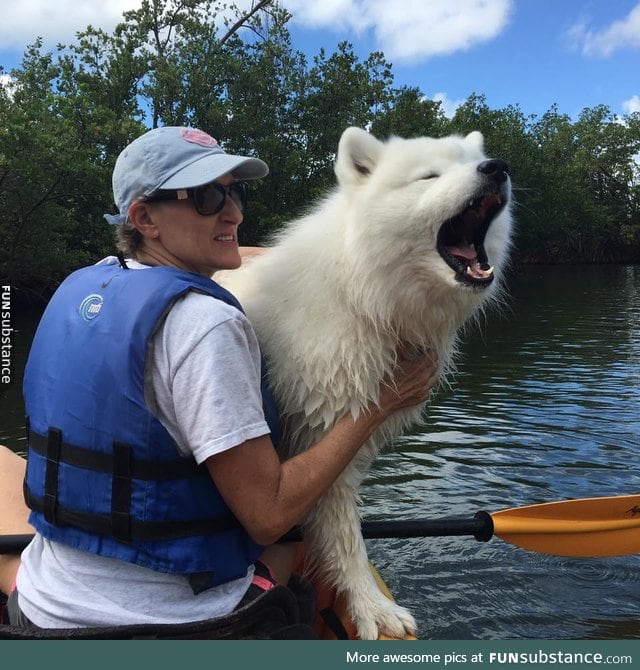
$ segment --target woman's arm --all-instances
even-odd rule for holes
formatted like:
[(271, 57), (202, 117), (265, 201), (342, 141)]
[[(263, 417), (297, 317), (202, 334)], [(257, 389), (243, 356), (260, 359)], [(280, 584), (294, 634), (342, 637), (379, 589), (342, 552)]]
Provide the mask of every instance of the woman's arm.
[(210, 457), (205, 461), (211, 476), (221, 494), (233, 512), (255, 541), (263, 545), (272, 544), (303, 518), (316, 501), (325, 493), (376, 429), (395, 411), (420, 404), (428, 399), (430, 390), (437, 382), (438, 362), (427, 355), (415, 360), (402, 360), (397, 367), (391, 380), (381, 384), (380, 403), (364, 412), (355, 420), (349, 415), (340, 420), (329, 433), (311, 448), (283, 462), (279, 459), (268, 435), (247, 441), (236, 447)]

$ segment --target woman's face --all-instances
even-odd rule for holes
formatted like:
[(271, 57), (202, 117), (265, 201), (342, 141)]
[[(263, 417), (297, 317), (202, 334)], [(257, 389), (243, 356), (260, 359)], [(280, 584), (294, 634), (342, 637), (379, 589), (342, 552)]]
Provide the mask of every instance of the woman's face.
[[(159, 260), (157, 254), (161, 254), (163, 263), (208, 276), (219, 270), (238, 268), (241, 263), (237, 232), (243, 218), (242, 212), (230, 197), (226, 196), (221, 212), (204, 216), (198, 213), (191, 199), (159, 202), (155, 203), (145, 203), (156, 230), (155, 236), (150, 240), (145, 239), (146, 247), (153, 251), (152, 259)], [(215, 181), (220, 184), (229, 185), (235, 181), (229, 174)]]

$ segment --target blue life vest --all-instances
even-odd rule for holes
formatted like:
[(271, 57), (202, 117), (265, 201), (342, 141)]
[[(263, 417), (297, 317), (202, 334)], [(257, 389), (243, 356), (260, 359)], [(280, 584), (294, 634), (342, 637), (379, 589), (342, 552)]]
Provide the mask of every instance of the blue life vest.
[[(28, 458), (24, 497), (32, 510), (29, 521), (44, 537), (90, 552), (166, 572), (202, 577), (203, 589), (241, 577), (262, 551), (231, 513), (204, 466), (180, 455), (172, 437), (147, 407), (144, 400), (144, 373), (148, 344), (158, 324), (176, 300), (190, 290), (202, 292), (242, 310), (236, 298), (209, 278), (166, 266), (132, 271), (115, 265), (98, 265), (76, 271), (65, 280), (47, 306), (35, 336), (24, 374), (24, 393), (28, 422)], [(263, 397), (265, 412), (275, 442), (278, 418), (263, 369)]]

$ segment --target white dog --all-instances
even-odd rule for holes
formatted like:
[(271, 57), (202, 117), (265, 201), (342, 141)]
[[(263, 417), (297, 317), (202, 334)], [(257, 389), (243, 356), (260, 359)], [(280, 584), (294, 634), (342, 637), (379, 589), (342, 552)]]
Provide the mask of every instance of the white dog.
[[(339, 186), (307, 215), (286, 226), (269, 252), (218, 279), (239, 298), (256, 330), (270, 369), (270, 377), (283, 420), (285, 456), (308, 448), (348, 412), (355, 416), (369, 403), (377, 399), (379, 381), (393, 369), (398, 348), (437, 349), (443, 378), (451, 368), (457, 332), (495, 294), (508, 252), (511, 224), (509, 211), (510, 183), (506, 162), (485, 158), (481, 133), (460, 137), (377, 140), (362, 129), (348, 128), (340, 140), (335, 168)], [(344, 595), (361, 639), (377, 639), (379, 632), (393, 637), (415, 632), (415, 621), (407, 610), (392, 602), (380, 592), (370, 572), (358, 514), (358, 488), (369, 465), (386, 442), (419, 420), (423, 406), (394, 414), (370, 440), (304, 522), (307, 551), (325, 577)]]

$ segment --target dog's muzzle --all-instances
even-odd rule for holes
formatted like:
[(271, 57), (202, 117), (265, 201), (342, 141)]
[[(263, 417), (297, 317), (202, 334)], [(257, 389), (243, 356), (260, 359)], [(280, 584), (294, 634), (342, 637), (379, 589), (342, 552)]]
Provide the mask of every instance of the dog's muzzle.
[(481, 177), (481, 183), (476, 195), (471, 198), (463, 210), (443, 223), (437, 235), (437, 251), (443, 259), (456, 273), (456, 279), (466, 284), (478, 287), (488, 286), (494, 280), (494, 269), (490, 264), (484, 246), (485, 237), (492, 222), (507, 204), (510, 193), (509, 167), (505, 161), (497, 159), (482, 161), (476, 168)]

